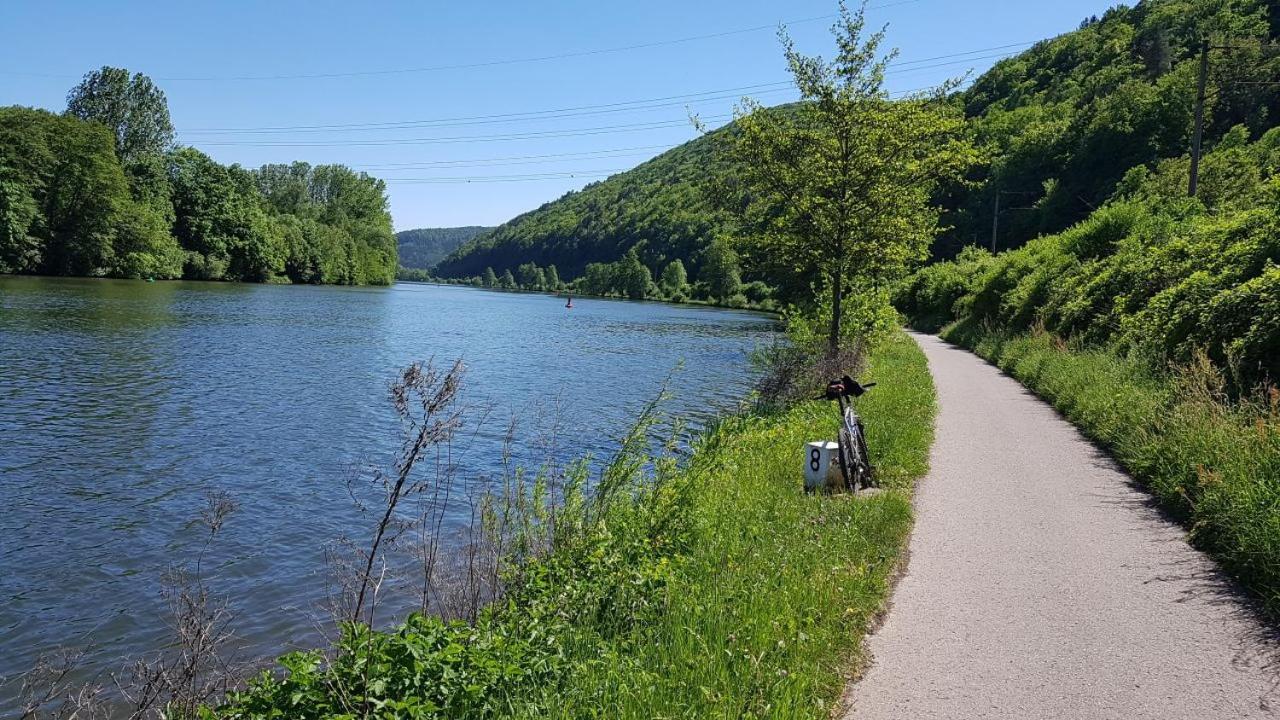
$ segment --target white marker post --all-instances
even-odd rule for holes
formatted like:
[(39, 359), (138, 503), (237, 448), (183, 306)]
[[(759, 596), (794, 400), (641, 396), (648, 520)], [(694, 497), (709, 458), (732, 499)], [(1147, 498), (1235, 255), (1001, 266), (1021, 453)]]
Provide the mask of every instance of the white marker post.
[(805, 452), (805, 489), (811, 491), (816, 491), (829, 486), (838, 487), (841, 481), (838, 465), (838, 443), (829, 441), (808, 443)]

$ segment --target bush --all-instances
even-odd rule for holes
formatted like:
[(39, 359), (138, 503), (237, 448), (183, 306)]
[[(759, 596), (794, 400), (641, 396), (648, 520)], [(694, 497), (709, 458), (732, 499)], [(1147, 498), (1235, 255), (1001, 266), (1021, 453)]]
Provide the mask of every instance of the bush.
[[(1280, 379), (1276, 348), (1274, 268), (1280, 261), (1280, 221), (1267, 191), (1248, 192), (1231, 203), (1213, 201), (1220, 209), (1210, 214), (1200, 202), (1171, 196), (1169, 168), (1130, 172), (1116, 199), (1062, 234), (1035, 239), (1021, 248), (993, 257), (981, 250), (967, 249), (954, 261), (925, 267), (907, 280), (896, 292), (895, 303), (916, 327), (935, 330), (954, 320), (972, 320), (1015, 332), (1040, 326), (1075, 343), (1140, 355), (1156, 371), (1170, 363), (1187, 364), (1202, 349), (1228, 375), (1233, 393), (1247, 393), (1256, 385)], [(1213, 153), (1219, 163), (1252, 164), (1257, 172), (1232, 171), (1233, 183), (1244, 177), (1269, 186), (1280, 181), (1268, 174), (1280, 168), (1273, 145), (1280, 141), (1280, 133), (1272, 133), (1250, 146), (1237, 136)]]
[(772, 296), (773, 291), (771, 287), (762, 281), (753, 281), (742, 286), (742, 294), (753, 304), (762, 304), (769, 300)]
[(1263, 274), (1240, 285), (1221, 292), (1210, 301), (1200, 323), (1204, 339), (1214, 359), (1229, 368), (1236, 377), (1237, 385), (1243, 385), (1259, 378), (1280, 378), (1280, 267), (1270, 266)]

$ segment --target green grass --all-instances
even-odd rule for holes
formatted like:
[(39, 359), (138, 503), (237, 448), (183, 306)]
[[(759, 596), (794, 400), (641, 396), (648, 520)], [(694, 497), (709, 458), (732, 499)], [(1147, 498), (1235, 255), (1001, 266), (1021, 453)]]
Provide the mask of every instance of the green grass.
[(1272, 391), (1267, 398), (1230, 400), (1221, 374), (1206, 359), (1167, 373), (1153, 372), (1146, 363), (1105, 350), (1074, 346), (1045, 333), (1012, 333), (988, 329), (966, 320), (946, 328), (942, 337), (967, 347), (990, 360), (1057, 407), (1068, 419), (1101, 444), (1157, 497), (1162, 505), (1187, 525), (1194, 543), (1217, 558), (1226, 570), (1259, 595), (1273, 614), (1280, 610), (1280, 395)]
[(522, 565), (504, 601), (490, 608), (474, 626), (414, 616), (399, 630), (381, 634), (354, 627), (327, 662), (318, 654), (292, 655), (281, 662), (289, 671), (266, 675), (216, 714), (220, 717), (248, 718), (401, 717), (728, 717), (827, 718), (861, 656), (861, 639), (884, 603), (912, 522), (910, 497), (913, 481), (925, 472), (933, 434), (934, 390), (923, 353), (900, 333), (876, 348), (865, 376), (880, 386), (860, 401), (873, 453), (888, 491), (875, 497), (807, 495), (802, 490), (804, 442), (835, 436), (837, 420), (833, 406), (812, 401), (775, 414), (728, 418), (705, 436), (689, 461), (678, 468), (659, 461), (654, 474), (639, 471), (646, 463), (623, 462), (596, 491), (599, 501), (570, 497), (556, 531), (556, 551)]
[(885, 601), (890, 579), (911, 525), (910, 493), (913, 481), (927, 470), (927, 454), (932, 441), (934, 393), (925, 360), (916, 345), (900, 334), (878, 350), (866, 375), (881, 384), (861, 402), (871, 445), (890, 491), (871, 500), (842, 496), (809, 496), (800, 491), (804, 442), (835, 436), (837, 415), (830, 404), (812, 402), (775, 416), (734, 419), (723, 424), (708, 439), (691, 471), (694, 540), (667, 587), (659, 621), (644, 629), (627, 656), (595, 664), (557, 694), (556, 716), (588, 717), (607, 707), (609, 717), (742, 717), (825, 718), (859, 656), (862, 635)]

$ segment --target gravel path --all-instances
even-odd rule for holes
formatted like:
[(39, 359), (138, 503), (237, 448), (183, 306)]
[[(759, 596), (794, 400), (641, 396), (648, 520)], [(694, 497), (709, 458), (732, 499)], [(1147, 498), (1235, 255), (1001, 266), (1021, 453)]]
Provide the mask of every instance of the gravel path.
[(917, 516), (907, 569), (895, 592), (885, 624), (868, 640), (873, 664), (849, 692), (850, 719), (999, 718), (1225, 719), (1280, 716), (1280, 669), (1274, 631), (1258, 621), (1208, 558), (1187, 545), (1183, 530), (1162, 516), (1133, 481), (1046, 404), (982, 359), (931, 336), (915, 335), (929, 359), (941, 403), (930, 475), (917, 488)]

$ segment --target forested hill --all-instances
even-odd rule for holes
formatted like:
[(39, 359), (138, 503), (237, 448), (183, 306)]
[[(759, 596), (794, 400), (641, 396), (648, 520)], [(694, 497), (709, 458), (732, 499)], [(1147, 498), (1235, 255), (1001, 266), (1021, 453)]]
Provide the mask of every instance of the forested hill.
[(1280, 58), (1257, 47), (1275, 40), (1280, 22), (1280, 3), (1270, 0), (1148, 0), (1131, 7), (1117, 6), (1099, 18), (1087, 18), (1077, 30), (1042, 42), (1016, 57), (1000, 61), (957, 98), (965, 107), (977, 139), (988, 148), (993, 161), (975, 177), (979, 185), (955, 193), (944, 203), (953, 211), (946, 220), (955, 228), (941, 239), (938, 250), (948, 256), (966, 244), (990, 245), (997, 194), (1001, 208), (997, 248), (1015, 247), (1040, 234), (1060, 231), (1079, 221), (1107, 201), (1130, 169), (1189, 154), (1192, 138), (1200, 52), (1207, 38), (1214, 46), (1232, 45), (1210, 52), (1204, 145), (1210, 149), (1233, 127), (1241, 124), (1254, 139), (1280, 120)]
[[(1246, 47), (1212, 53), (1205, 144), (1210, 148), (1238, 123), (1254, 138), (1276, 123), (1280, 105), (1280, 56), (1265, 54), (1255, 46), (1273, 40), (1280, 25), (1280, 2), (1264, 0), (1147, 0), (1131, 7), (1120, 6), (1000, 63), (951, 100), (963, 104), (977, 140), (987, 151), (991, 161), (974, 172), (971, 185), (950, 189), (939, 201), (947, 210), (943, 224), (951, 228), (936, 243), (935, 254), (949, 257), (965, 244), (990, 245), (996, 196), (1001, 197), (999, 248), (1017, 247), (1039, 234), (1061, 231), (1103, 204), (1130, 169), (1185, 155), (1191, 145), (1199, 50), (1205, 38)], [(491, 266), (498, 274), (524, 263), (556, 264), (565, 280), (580, 276), (587, 263), (619, 260), (631, 246), (640, 244), (640, 258), (656, 274), (668, 258), (681, 258), (695, 277), (718, 224), (700, 191), (718, 165), (705, 136), (669, 151), (632, 170), (587, 187), (516, 218), (459, 249), (436, 268), (442, 277), (475, 277)]]
[(450, 228), (422, 228), (403, 231), (396, 233), (400, 266), (409, 269), (429, 270), (456, 249), (479, 234), (494, 228), (482, 226), (465, 226)]
[(703, 254), (717, 226), (701, 188), (718, 162), (711, 148), (712, 136), (703, 136), (671, 150), (631, 170), (590, 185), (518, 217), (463, 246), (437, 266), (436, 273), (443, 277), (479, 277), (488, 266), (499, 274), (530, 262), (541, 266), (556, 265), (565, 280), (580, 277), (589, 263), (619, 261), (631, 247), (639, 245), (639, 256), (656, 276), (671, 259), (680, 259), (695, 277), (703, 262)]

